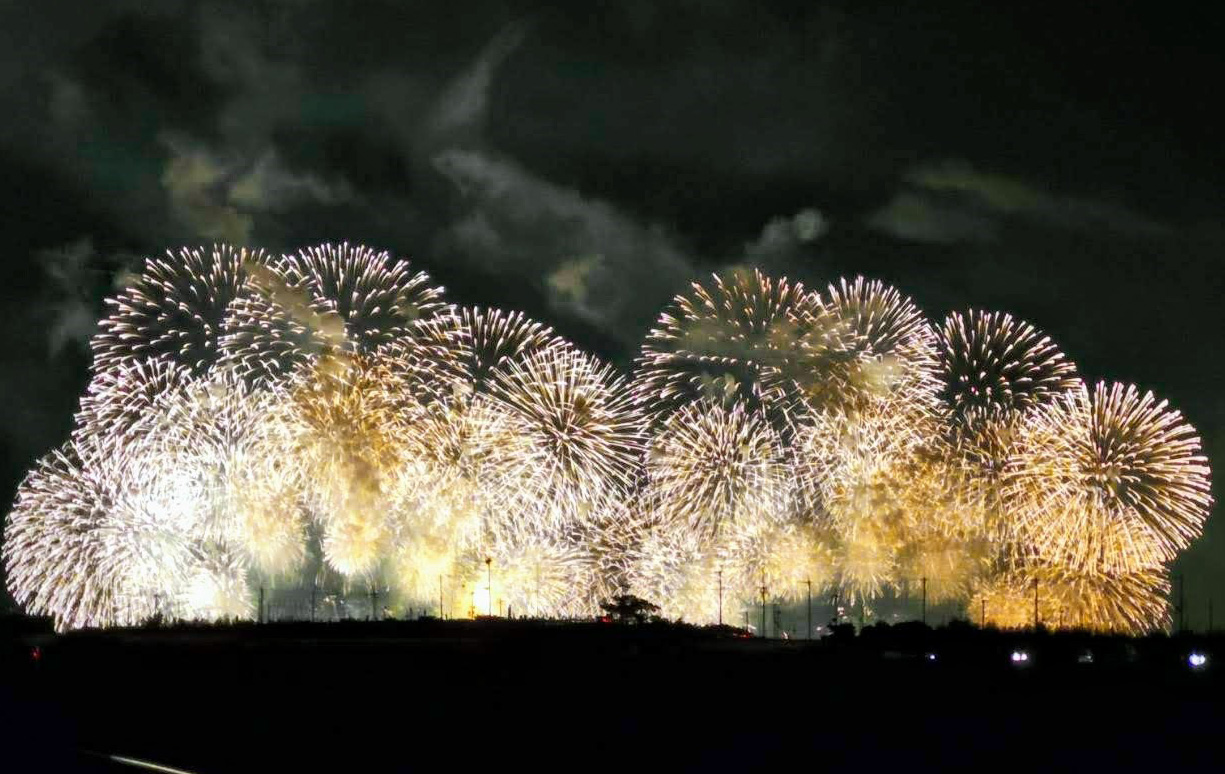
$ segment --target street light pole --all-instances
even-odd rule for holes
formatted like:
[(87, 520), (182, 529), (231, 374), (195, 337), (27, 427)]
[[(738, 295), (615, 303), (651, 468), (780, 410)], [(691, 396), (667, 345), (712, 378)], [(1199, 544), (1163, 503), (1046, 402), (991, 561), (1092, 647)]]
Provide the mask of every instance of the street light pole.
[(488, 593), (487, 606), (487, 614), (492, 617), (492, 593), (491, 570), (492, 557), (487, 557), (485, 561), (487, 568), (487, 589)]
[(1039, 625), (1039, 583), (1037, 577), (1034, 580), (1034, 628), (1036, 632)]
[(811, 639), (813, 635), (812, 620), (812, 585), (810, 579), (806, 579), (807, 593), (807, 630), (806, 639)]
[(922, 605), (921, 609), (922, 623), (926, 625), (926, 607), (927, 585), (927, 578), (923, 577), (921, 580), (922, 584)]
[(762, 632), (761, 636), (765, 639), (766, 633), (766, 597), (767, 589), (765, 583), (765, 577), (763, 573), (762, 580), (762, 586), (760, 587), (762, 611), (761, 615), (762, 627)]
[(723, 626), (723, 609), (722, 605), (723, 601), (723, 572), (720, 568), (718, 572), (718, 622), (719, 626)]

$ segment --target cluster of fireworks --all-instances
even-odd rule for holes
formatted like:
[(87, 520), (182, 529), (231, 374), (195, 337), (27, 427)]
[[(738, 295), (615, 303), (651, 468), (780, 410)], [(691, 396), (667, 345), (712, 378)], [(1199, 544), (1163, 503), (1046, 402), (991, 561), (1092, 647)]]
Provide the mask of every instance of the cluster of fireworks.
[(1052, 342), (1033, 327), (1001, 313), (952, 314), (936, 327), (897, 289), (859, 278), (816, 291), (752, 271), (729, 272), (676, 298), (650, 333), (629, 379), (522, 314), (449, 306), (427, 276), (385, 253), (341, 244), (280, 256), (222, 246), (149, 260), (142, 275), (113, 300), (93, 342), (94, 370), (70, 441), (37, 463), (21, 486), (7, 525), (4, 553), (10, 591), (31, 612), (52, 615), (62, 628), (130, 624), (155, 614), (191, 618), (251, 617), (261, 587), (384, 589), (390, 604), (438, 609), (444, 586), (481, 612), (505, 609), (524, 615), (589, 615), (616, 592), (653, 599), (670, 616), (703, 623), (760, 600), (793, 601), (824, 592), (869, 602), (922, 583), (929, 602), (956, 601), (1001, 626), (1029, 624), (1037, 589), (1043, 623), (1135, 632), (1167, 623), (1167, 565), (1200, 533), (1210, 508), (1209, 469), (1195, 432), (1174, 409), (1129, 385), (1084, 383)]

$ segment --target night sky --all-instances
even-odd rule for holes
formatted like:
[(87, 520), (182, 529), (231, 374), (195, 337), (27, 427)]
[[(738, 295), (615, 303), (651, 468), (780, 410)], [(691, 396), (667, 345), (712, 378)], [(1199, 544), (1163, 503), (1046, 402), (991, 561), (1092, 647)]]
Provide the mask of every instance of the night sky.
[[(450, 301), (521, 309), (593, 351), (626, 366), (659, 309), (693, 277), (745, 263), (817, 285), (858, 273), (899, 285), (935, 320), (966, 307), (1007, 310), (1049, 333), (1089, 379), (1131, 381), (1171, 401), (1200, 431), (1212, 461), (1225, 465), (1221, 311), (1225, 147), (1212, 120), (1225, 67), (1218, 54), (1225, 24), (1193, 5), (1047, 4), (804, 2), (702, 2), (508, 3), (279, 0), (205, 2), (0, 3), (0, 315), (6, 344), (0, 374), (0, 488), (7, 503), (33, 460), (67, 438), (88, 370), (87, 341), (107, 295), (150, 253), (225, 240), (279, 251), (345, 239), (405, 256), (448, 287)], [(1210, 593), (1225, 607), (1225, 528), (1216, 516), (1174, 569), (1185, 572), (1190, 624), (1203, 626)]]

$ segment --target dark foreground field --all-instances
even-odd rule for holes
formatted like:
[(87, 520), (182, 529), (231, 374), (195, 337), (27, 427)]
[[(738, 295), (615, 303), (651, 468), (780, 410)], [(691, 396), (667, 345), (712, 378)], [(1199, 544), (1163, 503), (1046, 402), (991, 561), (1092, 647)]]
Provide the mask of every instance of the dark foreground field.
[[(31, 640), (9, 636), (0, 685), (0, 771), (139, 771), (106, 760), (113, 753), (194, 772), (470, 770), (713, 770), (805, 767), (843, 770), (1050, 769), (1183, 771), (1218, 770), (1225, 759), (1225, 708), (1219, 667), (1189, 668), (1188, 653), (1217, 651), (1222, 643), (1163, 638), (1135, 641), (896, 627), (841, 641), (766, 642), (689, 629), (592, 624), (546, 625), (506, 621), (247, 625), (229, 628), (87, 633)], [(1019, 667), (1010, 657), (1019, 648), (1029, 656)]]

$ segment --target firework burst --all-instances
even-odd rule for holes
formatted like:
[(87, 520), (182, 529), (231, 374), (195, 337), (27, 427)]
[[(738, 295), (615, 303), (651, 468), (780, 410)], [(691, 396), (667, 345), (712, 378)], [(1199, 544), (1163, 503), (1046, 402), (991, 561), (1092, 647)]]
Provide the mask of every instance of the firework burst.
[(407, 263), (393, 259), (388, 253), (346, 244), (316, 246), (281, 258), (268, 266), (247, 264), (251, 291), (239, 298), (227, 323), (223, 344), (227, 362), (256, 382), (270, 382), (288, 375), (324, 354), (365, 354), (406, 335), (417, 322), (444, 310), (441, 288), (432, 286), (425, 272), (412, 273)]
[(234, 301), (246, 291), (249, 267), (264, 265), (266, 257), (263, 251), (232, 248), (222, 245), (210, 249), (183, 249), (177, 255), (169, 252), (163, 258), (149, 258), (140, 277), (116, 297), (106, 301), (112, 312), (99, 323), (99, 331), (91, 341), (94, 373), (99, 373), (158, 358), (164, 358), (200, 375), (218, 360), (220, 337)]
[(813, 297), (800, 341), (802, 346), (796, 369), (800, 375), (794, 381), (808, 408), (829, 413), (863, 410), (866, 406), (884, 401), (905, 404), (917, 410), (933, 411), (939, 386), (936, 377), (936, 336), (915, 303), (890, 286), (860, 277), (852, 281), (844, 279), (828, 287), (825, 293)]
[(814, 320), (813, 297), (800, 285), (767, 277), (759, 271), (737, 270), (714, 278), (710, 287), (693, 282), (691, 294), (676, 296), (670, 309), (664, 312), (642, 346), (634, 388), (641, 404), (659, 421), (689, 403), (702, 400), (762, 406), (786, 418), (791, 397), (786, 388), (808, 321)]
[(1123, 572), (1152, 568), (1170, 559), (1200, 534), (1211, 504), (1209, 469), (1196, 431), (1162, 401), (1129, 385), (1098, 383), (1092, 392), (1071, 392), (1030, 417), (1017, 441), (1014, 463), (1005, 473), (1005, 497), (1023, 543), (1038, 556), (1083, 571)]
[(22, 483), (6, 526), (5, 570), (16, 600), (33, 613), (52, 616), (58, 628), (132, 624), (152, 614), (161, 602), (181, 586), (192, 548), (182, 514), (191, 510), (183, 503), (195, 494), (181, 488), (148, 463), (156, 461), (130, 452), (117, 457), (112, 450), (86, 440), (77, 440), (43, 458)]
[(971, 310), (967, 314), (955, 313), (948, 316), (939, 330), (939, 371), (943, 385), (942, 397), (958, 417), (965, 419), (971, 410), (992, 413), (1031, 409), (1062, 393), (1080, 387), (1075, 365), (1067, 360), (1050, 339), (1029, 324), (999, 312), (988, 313)]
[(191, 381), (191, 370), (171, 360), (159, 357), (149, 360), (137, 360), (119, 364), (95, 374), (88, 385), (76, 418), (78, 433), (90, 435), (102, 441), (120, 439), (126, 440), (148, 431), (147, 422), (159, 409), (161, 405), (184, 389)]
[(505, 419), (516, 442), (511, 448), (493, 447), (488, 456), (490, 471), (488, 480), (500, 513), (521, 515), (543, 525), (602, 518), (606, 509), (634, 489), (642, 446), (640, 418), (626, 390), (624, 380), (609, 367), (570, 347), (538, 351), (494, 373), (490, 381), (488, 403), (492, 413)]
[(713, 535), (725, 524), (740, 524), (761, 519), (782, 519), (788, 514), (789, 484), (780, 439), (761, 414), (737, 402), (728, 407), (720, 402), (704, 400), (686, 406), (671, 416), (651, 441), (646, 461), (647, 499), (658, 504), (658, 516), (666, 521), (680, 523), (699, 535)]
[(728, 588), (722, 588), (723, 574), (728, 565), (725, 547), (701, 540), (691, 531), (668, 525), (656, 525), (649, 529), (639, 543), (631, 550), (628, 577), (631, 593), (647, 599), (660, 600), (662, 614), (696, 623), (712, 623), (719, 619), (720, 609), (726, 605), (726, 611), (739, 611), (742, 597), (751, 601), (753, 593), (732, 589), (728, 577)]
[(322, 585), (336, 605), (351, 588), (384, 584), (405, 603), (458, 611), (586, 616), (615, 594), (628, 592), (658, 602), (666, 615), (709, 623), (769, 600), (798, 601), (811, 585), (865, 603), (924, 578), (930, 601), (967, 600), (1002, 626), (1027, 625), (1036, 582), (1043, 622), (1125, 632), (1147, 631), (1168, 622), (1164, 566), (1200, 534), (1212, 503), (1209, 467), (1194, 429), (1152, 394), (1118, 384), (1085, 389), (1073, 367), (1040, 331), (1003, 313), (951, 314), (937, 332), (903, 293), (878, 281), (842, 279), (819, 293), (754, 270), (726, 272), (674, 299), (642, 346), (633, 383), (520, 313), (447, 306), (427, 276), (384, 253), (345, 244), (311, 248), (270, 261), (261, 251), (219, 247), (157, 257), (113, 300), (93, 342), (93, 372), (69, 443), (38, 462), (21, 485), (7, 523), (3, 555), (11, 594), (28, 610), (53, 616), (58, 628), (131, 624), (158, 614), (214, 620), (252, 617), (253, 583)]

